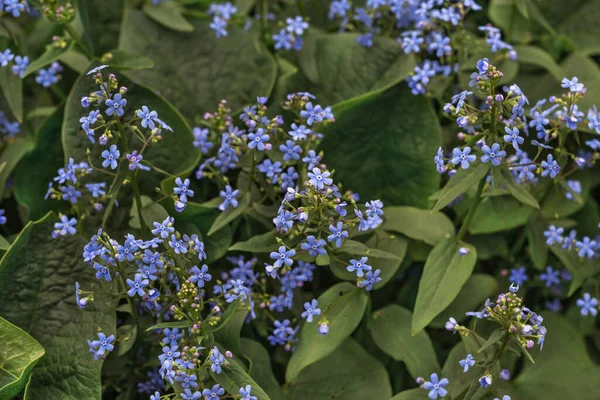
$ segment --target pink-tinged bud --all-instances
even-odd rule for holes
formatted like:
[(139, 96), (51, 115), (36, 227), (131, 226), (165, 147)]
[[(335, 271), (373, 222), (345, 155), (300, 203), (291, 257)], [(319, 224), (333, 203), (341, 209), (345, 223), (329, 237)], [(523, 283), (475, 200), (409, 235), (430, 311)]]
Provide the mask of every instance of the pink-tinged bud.
[(218, 312), (222, 311), (221, 310), (219, 306), (215, 306), (213, 309), (213, 311)]
[(508, 270), (506, 269), (502, 269), (500, 272), (501, 276), (505, 277), (508, 276)]
[(493, 104), (493, 97), (491, 96), (487, 96), (486, 99), (486, 104), (490, 105)]
[(465, 134), (464, 132), (460, 132), (457, 134), (457, 138), (462, 141), (463, 140), (465, 139)]
[(526, 346), (528, 349), (533, 347), (534, 345), (534, 344), (533, 340), (528, 340), (526, 344)]
[(271, 143), (267, 143), (265, 146), (266, 150), (269, 151), (273, 148), (272, 147)]
[(232, 352), (230, 351), (226, 351), (225, 354), (227, 358), (232, 358), (233, 356)]
[(211, 114), (207, 112), (207, 113), (204, 114), (203, 117), (206, 121), (207, 120), (211, 118)]

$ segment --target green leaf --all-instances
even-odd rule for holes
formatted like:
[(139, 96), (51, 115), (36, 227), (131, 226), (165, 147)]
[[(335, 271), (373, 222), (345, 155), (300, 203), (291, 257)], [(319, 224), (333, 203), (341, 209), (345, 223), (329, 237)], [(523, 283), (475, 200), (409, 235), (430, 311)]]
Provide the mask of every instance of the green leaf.
[(99, 56), (109, 51), (118, 47), (119, 35), (125, 6), (126, 2), (119, 0), (104, 0), (100, 2), (96, 0), (77, 0), (78, 14), (84, 28), (84, 38), (87, 45), (94, 55)]
[(505, 231), (514, 228), (525, 225), (530, 215), (534, 213), (535, 209), (519, 202), (512, 197), (506, 196), (499, 196), (497, 197), (488, 197), (483, 199), (477, 209), (469, 226), (469, 232), (472, 234), (485, 234)]
[(89, 64), (89, 60), (85, 56), (78, 52), (74, 50), (70, 50), (62, 55), (59, 59), (59, 61), (75, 71), (80, 74), (86, 73), (88, 72), (87, 68)]
[(531, 350), (535, 364), (526, 363), (522, 372), (513, 381), (500, 383), (502, 391), (516, 399), (549, 399), (572, 398), (579, 400), (597, 400), (597, 381), (596, 377), (600, 376), (600, 367), (590, 359), (590, 354), (581, 335), (565, 318), (553, 313), (544, 315), (544, 325), (548, 331), (543, 351), (536, 348)]
[[(167, 211), (158, 203), (154, 202), (150, 197), (141, 195), (142, 209), (142, 217), (146, 226), (152, 229), (156, 229), (152, 223), (157, 222), (161, 223), (170, 216)], [(134, 202), (130, 211), (130, 215), (131, 219), (129, 225), (133, 228), (141, 229), (137, 208), (137, 203)]]
[(286, 382), (293, 382), (304, 368), (328, 356), (347, 338), (351, 335), (361, 321), (367, 303), (368, 297), (364, 289), (360, 289), (350, 283), (344, 282), (332, 286), (318, 298), (319, 306), (322, 311), (322, 315), (329, 321), (329, 332), (326, 336), (319, 334), (317, 323), (305, 323), (302, 327), (299, 334), (299, 343), (289, 362), (286, 372)]
[(383, 364), (376, 358), (371, 355), (351, 338), (347, 338), (343, 343), (321, 360), (307, 367), (291, 382), (284, 387), (288, 399), (330, 400), (335, 399), (390, 399), (392, 392), (388, 376)]
[(267, 253), (275, 250), (278, 246), (278, 245), (275, 239), (278, 235), (277, 230), (273, 230), (268, 232), (261, 235), (255, 236), (246, 241), (236, 243), (228, 249), (231, 251), (240, 251), (256, 253)]
[[(475, 367), (471, 368), (465, 373), (463, 372), (463, 368), (459, 363), (460, 360), (464, 359), (469, 352), (466, 348), (464, 343), (461, 341), (453, 347), (448, 356), (441, 372), (440, 376), (448, 379), (449, 383), (447, 387), (449, 398), (455, 399), (461, 399), (460, 395), (463, 394), (475, 379), (481, 374), (481, 370)], [(480, 361), (476, 353), (473, 353), (476, 361)]]
[(486, 163), (473, 163), (469, 169), (459, 169), (442, 190), (438, 196), (437, 201), (433, 208), (433, 212), (441, 210), (460, 195), (487, 176), (490, 166)]
[(24, 78), (34, 73), (40, 69), (45, 67), (53, 62), (58, 60), (61, 56), (70, 50), (73, 46), (74, 42), (71, 42), (68, 46), (64, 47), (58, 47), (53, 44), (48, 45), (45, 52), (38, 58), (30, 63), (24, 73)]
[(117, 342), (116, 354), (120, 356), (124, 355), (132, 349), (135, 343), (138, 332), (138, 327), (135, 325), (121, 325), (117, 331)]
[(249, 308), (246, 301), (242, 307), (235, 307), (232, 313), (219, 329), (214, 332), (214, 337), (217, 342), (235, 354), (241, 355), (242, 351), (240, 339), (240, 332), (247, 316), (249, 311)]
[[(414, 97), (404, 85), (398, 85), (382, 93), (362, 97), (333, 108), (337, 121), (324, 129), (324, 137), (321, 147), (325, 154), (325, 161), (329, 167), (336, 170), (336, 178), (343, 182), (346, 188), (373, 198), (380, 198), (385, 205), (410, 205), (424, 208), (428, 206), (427, 199), (438, 188), (440, 177), (430, 161), (441, 141), (441, 130), (429, 101), (424, 97)], [(359, 164), (362, 176), (369, 176), (368, 180), (355, 173)]]
[(571, 274), (573, 279), (569, 288), (568, 296), (571, 296), (583, 283), (586, 279), (600, 273), (600, 262), (597, 258), (590, 260), (586, 258), (579, 258), (576, 250), (569, 250), (563, 249), (557, 246), (551, 246), (550, 250), (562, 263)]
[[(227, 324), (237, 312), (242, 302), (242, 298), (238, 297), (234, 302), (230, 304), (224, 312), (218, 318), (218, 323), (213, 325), (207, 324), (203, 324), (202, 329), (208, 332), (214, 332), (219, 330), (227, 325)], [(244, 317), (247, 315), (248, 311), (247, 305), (240, 310), (245, 312)], [(239, 326), (238, 329), (239, 332)]]
[(430, 324), (431, 327), (438, 328), (444, 328), (445, 323), (451, 317), (455, 318), (459, 323), (466, 319), (465, 313), (470, 311), (477, 310), (479, 306), (484, 303), (487, 298), (491, 298), (498, 290), (498, 284), (495, 278), (489, 275), (476, 273), (471, 276), (464, 285), (457, 296), (447, 308), (437, 316), (434, 319)]
[[(51, 199), (43, 199), (48, 189), (48, 183), (53, 181), (58, 169), (64, 166), (64, 159), (61, 141), (61, 127), (65, 108), (60, 107), (49, 117), (39, 130), (36, 136), (36, 141), (31, 152), (23, 156), (15, 168), (12, 175), (14, 183), (15, 197), (18, 203), (28, 209), (28, 219), (33, 220), (41, 219), (49, 210), (63, 210), (63, 205), (60, 201)], [(32, 168), (35, 164), (36, 168)]]
[(489, 348), (489, 347), (498, 343), (508, 334), (507, 330), (504, 328), (498, 328), (492, 332), (490, 336), (486, 341), (486, 342), (482, 344), (477, 353), (480, 353), (484, 351)]
[(565, 77), (564, 72), (551, 55), (545, 51), (538, 47), (528, 45), (514, 46), (518, 56), (518, 62), (523, 63), (532, 64), (546, 69), (557, 81), (561, 81)]
[(0, 303), (0, 314), (12, 323), (25, 330), (45, 348), (46, 354), (33, 369), (33, 377), (27, 391), (32, 399), (64, 400), (66, 392), (73, 399), (101, 399), (100, 375), (102, 362), (92, 360), (86, 340), (97, 337), (98, 327), (108, 335), (116, 333), (113, 299), (106, 296), (97, 295), (95, 301), (82, 310), (76, 305), (74, 284), (77, 279), (84, 289), (98, 284), (93, 271), (81, 258), (81, 250), (87, 242), (79, 236), (61, 236), (55, 240), (51, 236), (56, 217), (49, 214), (41, 220), (27, 224), (0, 263), (0, 291), (4, 299)]
[(18, 395), (23, 389), (33, 368), (45, 352), (44, 348), (26, 332), (0, 317), (0, 341), (3, 345), (0, 349), (0, 399), (10, 399)]
[(578, 4), (569, 3), (569, 7), (560, 14), (555, 14), (558, 18), (559, 23), (557, 30), (566, 35), (572, 40), (581, 53), (598, 54), (600, 50), (597, 39), (600, 34), (600, 28), (594, 16), (600, 14), (600, 5), (597, 1), (583, 0)]
[(549, 251), (544, 234), (550, 224), (539, 212), (529, 217), (526, 227), (526, 232), (528, 244), (527, 251), (535, 268), (542, 271), (547, 265), (548, 255)]
[(173, 328), (186, 328), (190, 327), (194, 324), (192, 321), (188, 320), (184, 320), (180, 321), (177, 321), (160, 323), (149, 326), (146, 331), (158, 330), (162, 330), (168, 328), (172, 329)]
[(210, 229), (207, 236), (210, 236), (242, 215), (250, 206), (250, 196), (242, 194), (242, 196), (237, 207), (235, 208), (229, 208), (221, 213), (215, 220)]
[(411, 328), (412, 313), (408, 310), (392, 303), (380, 310), (374, 312), (373, 319), (369, 325), (369, 329), (374, 340), (378, 347), (397, 361), (402, 361), (406, 364), (411, 376), (415, 379), (420, 376), (429, 376), (432, 372), (439, 371), (440, 367), (431, 341), (427, 333), (423, 330), (413, 337), (411, 334)]
[(584, 202), (579, 202), (572, 200), (566, 198), (565, 194), (567, 193), (561, 185), (553, 185), (545, 200), (543, 201), (541, 210), (544, 215), (545, 216), (550, 219), (554, 219), (568, 217), (583, 208), (584, 203), (589, 197), (589, 193), (591, 189), (591, 179), (590, 174), (586, 171), (578, 171), (571, 176), (571, 179), (580, 181), (582, 187), (581, 198)]
[(23, 123), (23, 80), (19, 77), (12, 74), (11, 68), (5, 67), (0, 69), (0, 88), (15, 118), (19, 123)]
[(191, 23), (187, 21), (183, 15), (183, 8), (181, 7), (175, 2), (171, 0), (167, 0), (166, 2), (162, 2), (156, 5), (149, 3), (144, 4), (143, 8), (144, 14), (156, 22), (169, 29), (180, 32), (194, 32), (194, 27)]
[(403, 391), (395, 395), (391, 400), (428, 400), (428, 391), (424, 390), (420, 388), (415, 388), (417, 389), (412, 389)]
[(7, 251), (10, 247), (11, 244), (1, 235), (0, 236), (0, 250), (3, 251)]
[[(4, 165), (0, 172), (0, 199), (4, 198), (3, 197), (7, 179), (11, 174), (17, 165), (34, 147), (34, 141), (29, 137), (18, 137), (15, 141), (7, 146), (0, 156), (0, 165)], [(46, 184), (46, 191), (47, 189), (47, 182)], [(31, 168), (30, 164), (29, 168)]]
[[(172, 127), (175, 132), (163, 132), (161, 143), (148, 146), (144, 153), (144, 160), (151, 162), (154, 166), (177, 176), (183, 176), (189, 170), (197, 165), (200, 158), (200, 151), (189, 144), (193, 141), (191, 129), (178, 111), (161, 96), (144, 87), (134, 84), (120, 74), (119, 78), (119, 84), (129, 87), (126, 97), (128, 101), (125, 118), (144, 105), (153, 110), (157, 111), (159, 118)], [(75, 84), (67, 100), (63, 125), (62, 140), (66, 158), (71, 157), (77, 162), (87, 160), (86, 148), (91, 148), (91, 158), (94, 165), (101, 165), (101, 159), (102, 146), (92, 145), (81, 128), (79, 119), (88, 113), (81, 107), (80, 98), (98, 89), (90, 76), (81, 75)], [(140, 188), (142, 192), (153, 193), (165, 176), (155, 171), (140, 173)], [(106, 180), (105, 175), (94, 172), (90, 178), (99, 181)], [(120, 169), (117, 176), (123, 177)], [(128, 163), (122, 160), (121, 165)], [(88, 69), (96, 65), (92, 64)]]
[(477, 256), (479, 260), (488, 260), (494, 257), (506, 257), (509, 251), (506, 238), (498, 234), (469, 236), (467, 241), (477, 249)]
[(271, 360), (268, 352), (259, 342), (242, 337), (241, 342), (244, 357), (251, 362), (248, 372), (249, 374), (269, 396), (273, 400), (283, 400), (283, 392), (277, 379), (275, 378), (271, 364)]
[[(137, 82), (148, 85), (156, 89), (173, 103), (190, 121), (206, 112), (213, 112), (222, 99), (226, 99), (233, 111), (255, 101), (256, 96), (269, 96), (275, 81), (277, 68), (274, 58), (259, 41), (259, 32), (254, 30), (245, 33), (242, 29), (230, 29), (227, 37), (217, 38), (209, 25), (210, 21), (193, 20), (194, 33), (181, 33), (163, 28), (146, 17), (142, 12), (130, 9), (126, 13), (119, 48), (131, 52), (146, 55), (154, 60), (156, 66), (152, 69), (127, 72), (127, 75)], [(193, 43), (193, 45), (182, 45), (182, 43)]]
[[(240, 387), (245, 387), (250, 384), (252, 388), (252, 395), (257, 397), (260, 400), (270, 400), (270, 398), (261, 387), (246, 371), (240, 359), (241, 353), (235, 354), (234, 352), (234, 357), (227, 359), (230, 366), (222, 368), (222, 372), (219, 374), (209, 371), (212, 378), (229, 392), (235, 394), (239, 393)], [(220, 352), (224, 354), (227, 348), (219, 345)]]
[[(476, 250), (473, 246), (459, 243), (455, 237), (444, 239), (437, 244), (428, 256), (419, 285), (412, 322), (412, 332), (414, 336), (428, 325), (433, 319), (451, 304), (471, 275), (477, 259)], [(469, 249), (469, 253), (461, 256), (457, 253), (460, 247), (465, 247)]]
[(109, 52), (111, 56), (110, 60), (108, 62), (109, 65), (114, 68), (120, 70), (131, 70), (129, 69), (138, 70), (151, 68), (154, 66), (154, 62), (151, 58), (143, 56), (120, 49), (116, 49)]
[(502, 169), (500, 182), (510, 193), (513, 197), (522, 203), (531, 207), (538, 209), (540, 209), (540, 205), (535, 198), (524, 186), (517, 183), (514, 179), (510, 171), (506, 169)]
[(451, 220), (444, 214), (440, 212), (433, 212), (412, 207), (386, 207), (384, 210), (384, 220), (383, 229), (400, 233), (415, 240), (420, 240), (428, 244), (433, 245), (437, 244), (440, 240), (455, 234), (455, 229)]

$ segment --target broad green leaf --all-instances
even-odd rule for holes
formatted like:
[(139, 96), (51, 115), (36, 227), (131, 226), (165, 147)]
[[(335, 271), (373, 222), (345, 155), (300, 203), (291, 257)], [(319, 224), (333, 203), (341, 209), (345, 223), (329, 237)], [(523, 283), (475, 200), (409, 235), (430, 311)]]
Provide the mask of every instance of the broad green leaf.
[(456, 173), (449, 181), (438, 196), (437, 201), (433, 209), (434, 212), (442, 209), (463, 193), (486, 177), (489, 171), (490, 166), (486, 163), (474, 163), (467, 169), (459, 169)]
[(119, 49), (116, 49), (109, 52), (110, 56), (110, 60), (108, 62), (109, 65), (116, 69), (123, 70), (130, 70), (128, 69), (138, 70), (151, 68), (154, 66), (154, 62), (151, 58)]
[(41, 127), (36, 136), (36, 141), (32, 151), (24, 156), (19, 162), (13, 172), (12, 177), (14, 183), (15, 197), (18, 203), (28, 209), (28, 219), (36, 220), (42, 217), (50, 210), (62, 210), (63, 204), (59, 201), (50, 199), (44, 200), (49, 184), (57, 174), (57, 170), (65, 165), (61, 140), (61, 127), (65, 108), (61, 107), (52, 114)]
[(275, 250), (278, 246), (277, 242), (275, 239), (278, 235), (277, 230), (273, 230), (268, 232), (261, 235), (255, 236), (246, 241), (242, 242), (238, 242), (229, 248), (230, 251), (240, 251), (256, 253), (267, 253)]
[(550, 224), (539, 212), (529, 217), (526, 227), (526, 232), (528, 244), (527, 250), (535, 269), (542, 270), (546, 267), (548, 258), (549, 249), (546, 243), (546, 239), (544, 233), (548, 228)]
[[(169, 215), (165, 208), (147, 196), (141, 196), (142, 208), (142, 217), (146, 226), (152, 229), (156, 229), (152, 223), (157, 222), (162, 223)], [(136, 202), (134, 202), (130, 211), (130, 215), (131, 219), (129, 225), (133, 228), (141, 229)]]
[(138, 327), (135, 325), (121, 325), (117, 330), (117, 339), (116, 354), (120, 356), (124, 355), (132, 349), (137, 337), (138, 331)]
[(0, 234), (0, 250), (3, 251), (7, 251), (10, 247), (11, 244), (2, 236)]
[(467, 281), (451, 304), (430, 323), (430, 326), (436, 328), (443, 328), (446, 321), (451, 317), (455, 318), (460, 323), (466, 319), (465, 313), (471, 311), (476, 311), (480, 305), (484, 303), (487, 298), (492, 298), (498, 291), (498, 284), (495, 278), (486, 274), (474, 273)]
[(526, 63), (535, 65), (546, 69), (557, 81), (561, 81), (565, 75), (561, 68), (550, 54), (538, 47), (527, 45), (514, 46), (518, 56), (518, 61), (521, 63)]
[(240, 332), (249, 311), (249, 309), (246, 301), (240, 308), (236, 307), (233, 312), (233, 313), (221, 327), (222, 328), (214, 332), (214, 339), (227, 350), (231, 350), (233, 354), (237, 354), (241, 356), (242, 350), (240, 340)]
[(369, 325), (369, 329), (374, 340), (377, 345), (382, 351), (391, 356), (397, 361), (403, 361), (407, 366), (408, 370), (413, 378), (421, 376), (429, 376), (431, 373), (439, 371), (440, 367), (431, 341), (427, 333), (423, 330), (414, 336), (411, 333), (411, 327), (412, 313), (408, 310), (397, 305), (393, 304), (387, 306), (380, 310), (374, 312), (373, 319)]
[[(157, 111), (159, 118), (172, 127), (174, 132), (164, 131), (160, 142), (156, 144), (150, 144), (144, 153), (144, 160), (151, 162), (154, 166), (177, 176), (196, 166), (200, 157), (199, 151), (189, 144), (193, 141), (190, 127), (176, 109), (162, 97), (149, 89), (132, 83), (123, 76), (118, 75), (119, 84), (129, 87), (125, 97), (128, 101), (125, 119), (144, 104), (150, 109)], [(75, 84), (67, 100), (63, 125), (62, 140), (66, 158), (71, 157), (77, 162), (87, 160), (86, 148), (91, 148), (91, 158), (94, 165), (101, 165), (101, 159), (100, 155), (104, 147), (97, 144), (92, 144), (82, 130), (79, 121), (81, 117), (88, 114), (89, 110), (83, 109), (80, 102), (81, 97), (86, 96), (97, 88), (90, 76), (82, 75)], [(148, 172), (142, 171), (138, 179), (143, 193), (153, 193), (165, 176), (158, 172), (152, 171)], [(105, 175), (93, 172), (90, 179), (107, 181)], [(139, 143), (138, 139), (133, 139), (136, 147), (129, 150), (139, 149)], [(121, 164), (127, 164), (127, 160), (121, 160)], [(113, 72), (108, 68), (103, 71)], [(125, 155), (121, 148), (121, 156)], [(88, 69), (96, 65), (92, 64)]]
[(477, 249), (477, 256), (479, 260), (487, 260), (496, 257), (506, 257), (508, 254), (508, 248), (507, 239), (503, 236), (499, 234), (492, 234), (488, 235), (468, 236), (467, 241)]
[(512, 197), (506, 196), (500, 196), (496, 197), (488, 197), (483, 199), (480, 203), (469, 226), (469, 232), (472, 234), (484, 234), (500, 232), (525, 225), (530, 215), (534, 213), (535, 209), (519, 202)]
[(0, 341), (3, 345), (0, 348), (0, 398), (5, 399), (10, 399), (19, 394), (23, 389), (33, 368), (45, 352), (44, 348), (26, 332), (1, 317), (0, 318)]
[(258, 39), (259, 34), (254, 29), (246, 33), (240, 29), (230, 29), (227, 37), (217, 38), (209, 26), (210, 21), (192, 21), (195, 29), (193, 33), (180, 33), (162, 27), (146, 17), (141, 11), (127, 10), (119, 48), (131, 52), (144, 55), (153, 59), (155, 63), (154, 69), (127, 72), (128, 76), (135, 80), (153, 87), (171, 101), (190, 120), (207, 112), (215, 111), (221, 99), (226, 99), (233, 111), (251, 102), (255, 102), (256, 96), (269, 96), (276, 78), (276, 64), (274, 59)]
[(488, 14), (491, 21), (494, 25), (503, 29), (506, 34), (506, 40), (512, 43), (521, 43), (528, 40), (528, 34), (531, 30), (531, 23), (519, 12), (515, 3), (513, 0), (492, 0), (489, 5)]
[(84, 35), (85, 43), (95, 56), (100, 56), (109, 51), (118, 47), (119, 34), (126, 2), (119, 0), (103, 0), (99, 2), (96, 0), (78, 0), (77, 4), (78, 8), (78, 13), (84, 29)]
[(403, 391), (395, 395), (391, 400), (425, 400), (429, 399), (428, 394), (429, 392), (423, 389), (417, 388)]
[(33, 369), (33, 377), (27, 391), (32, 399), (64, 400), (69, 399), (101, 399), (100, 373), (103, 362), (94, 360), (89, 351), (86, 340), (97, 337), (98, 327), (108, 335), (116, 332), (113, 299), (100, 295), (82, 311), (75, 302), (75, 281), (79, 281), (83, 288), (90, 288), (93, 283), (97, 285), (93, 270), (81, 259), (81, 250), (86, 243), (80, 236), (67, 236), (53, 239), (51, 235), (56, 217), (49, 213), (42, 220), (28, 223), (0, 263), (0, 291), (3, 295), (3, 300), (0, 304), (0, 315), (26, 331), (44, 347), (46, 354)]
[(23, 80), (19, 77), (12, 74), (11, 68), (5, 67), (0, 68), (0, 88), (15, 118), (19, 123), (23, 123)]
[(287, 399), (329, 400), (334, 399), (390, 399), (392, 392), (388, 375), (382, 363), (370, 354), (351, 338), (348, 338), (334, 350), (330, 351), (326, 357), (307, 367), (291, 382), (284, 387)]
[(487, 349), (491, 346), (494, 345), (502, 340), (506, 337), (508, 333), (506, 329), (504, 328), (499, 328), (495, 330), (494, 330), (486, 341), (481, 346), (477, 352), (478, 353), (484, 352)]
[[(234, 302), (230, 304), (224, 312), (218, 317), (213, 320), (216, 323), (203, 324), (202, 327), (203, 331), (209, 332), (213, 332), (217, 331), (226, 326), (233, 317), (238, 314), (238, 310), (242, 304), (242, 298), (238, 297)], [(243, 305), (243, 309), (239, 310), (245, 312), (244, 316), (248, 314), (247, 305)], [(234, 325), (238, 323), (235, 321)], [(239, 326), (237, 330), (239, 333)]]
[(367, 303), (368, 297), (365, 290), (345, 282), (332, 286), (318, 298), (319, 306), (322, 311), (322, 316), (326, 317), (329, 322), (329, 333), (325, 335), (318, 334), (318, 319), (310, 323), (305, 323), (300, 330), (299, 337), (299, 342), (289, 362), (286, 372), (286, 382), (295, 381), (301, 371), (306, 367), (328, 356), (347, 338), (351, 335), (361, 321)]
[[(344, 183), (344, 187), (372, 199), (381, 199), (385, 205), (410, 205), (418, 207), (427, 207), (427, 199), (438, 187), (440, 178), (431, 161), (441, 140), (441, 130), (429, 101), (421, 96), (413, 96), (403, 83), (381, 93), (362, 97), (342, 104), (333, 109), (337, 121), (324, 129), (324, 138), (321, 146), (325, 154), (325, 161), (330, 168), (336, 170), (336, 179)], [(356, 173), (356, 166), (360, 166), (361, 174)], [(369, 176), (369, 180), (362, 177)]]
[[(561, 185), (553, 185), (545, 200), (543, 201), (541, 211), (547, 218), (552, 219), (568, 217), (581, 209), (584, 204), (571, 199), (566, 198), (566, 191)], [(583, 202), (587, 201), (592, 185), (590, 174), (586, 171), (582, 171), (572, 174), (570, 179), (580, 181), (582, 188), (581, 197)]]
[(156, 22), (169, 29), (180, 32), (190, 32), (194, 31), (194, 27), (191, 23), (187, 21), (183, 15), (183, 8), (173, 0), (168, 0), (165, 2), (161, 2), (158, 4), (147, 3), (143, 7), (144, 14)]
[(386, 207), (384, 210), (384, 220), (383, 229), (396, 232), (401, 233), (410, 238), (423, 241), (428, 244), (433, 245), (437, 244), (441, 240), (455, 234), (455, 229), (451, 220), (444, 214), (440, 212), (433, 212), (412, 207)]
[(558, 246), (551, 246), (550, 250), (562, 263), (572, 276), (572, 279), (567, 296), (571, 296), (583, 283), (586, 279), (596, 275), (596, 274), (600, 273), (600, 262), (597, 258), (590, 260), (586, 258), (579, 258), (576, 249), (570, 250), (563, 249)]
[(172, 329), (173, 328), (187, 328), (192, 326), (193, 322), (189, 320), (183, 320), (179, 321), (176, 321), (160, 323), (149, 326), (146, 331), (158, 330), (162, 330), (168, 328)]
[(275, 377), (272, 368), (270, 356), (267, 350), (259, 342), (245, 338), (241, 338), (241, 345), (245, 359), (251, 363), (248, 372), (249, 374), (269, 396), (273, 400), (283, 400), (283, 392), (279, 383)]
[(540, 209), (540, 205), (535, 198), (524, 186), (517, 183), (514, 179), (511, 173), (506, 169), (501, 169), (501, 183), (510, 193), (513, 197), (522, 203), (531, 207), (538, 209)]
[[(270, 398), (261, 387), (246, 371), (241, 360), (241, 353), (237, 354), (234, 353), (234, 357), (227, 359), (229, 366), (222, 368), (221, 374), (217, 374), (211, 371), (210, 374), (212, 378), (230, 393), (237, 395), (240, 387), (245, 387), (250, 384), (252, 388), (252, 395), (257, 397), (260, 400), (270, 400)], [(224, 354), (227, 349), (225, 347), (219, 346), (220, 352)]]
[[(560, 17), (560, 23), (557, 28), (559, 32), (566, 34), (574, 43), (581, 53), (596, 54), (600, 53), (600, 46), (597, 39), (600, 34), (600, 28), (595, 17), (600, 11), (600, 3), (592, 0), (586, 0), (584, 1), (573, 1), (573, 3), (569, 3), (570, 7)], [(542, 5), (542, 9), (546, 8)], [(556, 4), (556, 1), (551, 2)], [(572, 4), (578, 2), (579, 4)]]
[(405, 55), (394, 39), (378, 36), (373, 37), (373, 47), (365, 48), (356, 41), (358, 35), (354, 33), (344, 33), (332, 35), (323, 34), (316, 31), (309, 31), (302, 50), (298, 56), (299, 71), (295, 79), (295, 85), (291, 91), (306, 90), (315, 95), (320, 104), (329, 105), (347, 101), (358, 100), (362, 96), (370, 96), (383, 91), (401, 82), (412, 72), (415, 65), (415, 59), (410, 55)]
[[(20, 161), (33, 149), (35, 145), (31, 137), (18, 137), (14, 142), (10, 143), (0, 155), (0, 165), (4, 165), (0, 171), (0, 199), (2, 199), (6, 184), (8, 178)], [(31, 170), (31, 165), (28, 166)], [(47, 189), (47, 182), (46, 184), (46, 191)]]
[(80, 74), (86, 73), (89, 71), (86, 69), (89, 65), (89, 60), (85, 56), (78, 52), (74, 50), (70, 50), (59, 57), (59, 61), (75, 71)]
[(549, 313), (544, 316), (544, 325), (548, 330), (543, 351), (539, 351), (537, 347), (531, 350), (532, 355), (536, 362), (535, 364), (526, 363), (522, 372), (513, 380), (509, 382), (500, 382), (501, 389), (507, 394), (516, 399), (552, 399), (571, 398), (579, 400), (596, 400), (598, 395), (597, 378), (600, 374), (600, 367), (590, 359), (590, 354), (581, 335), (565, 318), (553, 313)]
[(30, 63), (24, 73), (24, 78), (36, 72), (40, 69), (45, 67), (53, 62), (58, 60), (61, 56), (70, 50), (74, 46), (72, 41), (68, 46), (62, 47), (58, 47), (53, 44), (48, 45), (45, 52), (41, 56)]
[(250, 197), (242, 194), (242, 196), (237, 207), (235, 208), (229, 208), (221, 213), (215, 220), (210, 229), (207, 235), (210, 236), (221, 229), (225, 226), (239, 217), (250, 207)]
[[(428, 256), (419, 285), (419, 289), (413, 314), (412, 325), (412, 332), (414, 336), (428, 325), (433, 319), (451, 304), (471, 275), (477, 259), (476, 249), (471, 245), (459, 243), (455, 237), (444, 239), (437, 244)], [(465, 246), (470, 252), (465, 255), (458, 255), (458, 249)]]

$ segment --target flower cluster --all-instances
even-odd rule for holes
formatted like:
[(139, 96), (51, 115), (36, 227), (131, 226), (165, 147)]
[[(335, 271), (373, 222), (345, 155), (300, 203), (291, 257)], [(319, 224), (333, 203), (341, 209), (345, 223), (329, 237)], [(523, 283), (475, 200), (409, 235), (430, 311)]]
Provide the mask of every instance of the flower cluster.
[[(42, 68), (39, 70), (35, 80), (38, 84), (45, 88), (47, 88), (54, 84), (58, 83), (61, 78), (60, 72), (62, 72), (63, 68), (61, 64), (57, 62), (53, 62), (48, 68)], [(13, 73), (14, 71), (14, 65), (13, 67)], [(22, 60), (25, 62), (25, 59)]]
[(20, 16), (23, 13), (29, 13), (30, 8), (26, 0), (0, 0), (0, 16), (5, 15), (10, 15), (15, 18)]
[(213, 21), (209, 24), (210, 28), (214, 31), (217, 38), (229, 35), (228, 34), (227, 30), (229, 22), (234, 14), (237, 12), (237, 8), (229, 2), (220, 4), (218, 3), (212, 3), (208, 11), (208, 14), (213, 16)]
[(597, 241), (585, 235), (580, 241), (577, 237), (577, 232), (573, 229), (566, 235), (564, 235), (565, 229), (551, 224), (548, 229), (543, 233), (546, 238), (546, 244), (549, 246), (557, 246), (570, 251), (575, 251), (580, 258), (594, 259), (600, 253), (600, 246)]
[(10, 66), (13, 75), (23, 78), (25, 72), (29, 64), (29, 57), (27, 56), (14, 55), (11, 49), (8, 48), (1, 52), (0, 53), (0, 67), (4, 68)]
[(16, 135), (20, 133), (20, 125), (18, 121), (14, 121), (12, 122), (8, 120), (5, 116), (4, 112), (0, 111), (0, 134), (4, 136), (4, 140), (9, 141), (15, 137)]
[(305, 31), (309, 28), (309, 24), (301, 16), (297, 16), (294, 18), (286, 18), (286, 26), (277, 33), (272, 35), (275, 50), (289, 50), (293, 49), (297, 51), (301, 50), (304, 42), (302, 38)]

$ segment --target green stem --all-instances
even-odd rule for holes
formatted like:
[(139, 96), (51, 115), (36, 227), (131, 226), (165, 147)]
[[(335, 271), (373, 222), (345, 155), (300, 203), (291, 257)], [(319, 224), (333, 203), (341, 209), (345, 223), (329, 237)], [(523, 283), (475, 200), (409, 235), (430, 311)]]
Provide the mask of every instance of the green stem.
[(89, 60), (92, 60), (94, 57), (92, 53), (84, 43), (79, 35), (71, 25), (72, 24), (68, 23), (64, 25), (64, 28), (72, 39), (76, 42), (78, 46), (85, 54)]
[(474, 201), (469, 210), (464, 220), (460, 230), (457, 236), (457, 240), (462, 240), (466, 234), (470, 223), (481, 200), (481, 196), (486, 182), (487, 176), (480, 180), (476, 193)]
[(255, 153), (253, 149), (250, 154), (252, 159), (251, 162), (251, 166), (249, 175), (248, 180), (246, 191), (248, 193), (250, 193), (252, 184), (255, 167), (256, 162), (255, 159)]

